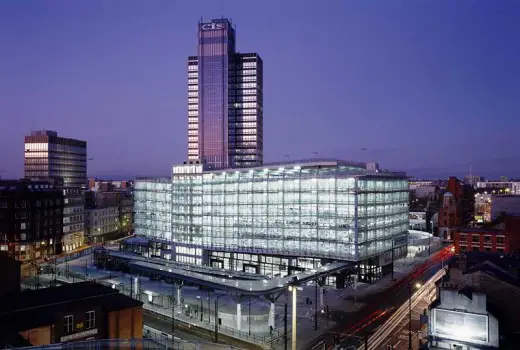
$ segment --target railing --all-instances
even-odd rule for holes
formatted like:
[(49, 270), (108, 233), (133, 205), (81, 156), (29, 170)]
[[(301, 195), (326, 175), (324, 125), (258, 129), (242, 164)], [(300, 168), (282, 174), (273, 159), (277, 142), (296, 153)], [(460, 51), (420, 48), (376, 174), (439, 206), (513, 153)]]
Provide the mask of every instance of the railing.
[[(221, 325), (218, 325), (218, 333), (222, 334), (248, 342), (260, 345), (270, 344), (273, 340), (278, 338), (283, 335), (280, 329), (275, 329), (272, 334), (268, 334), (260, 335), (237, 330), (237, 329)], [(176, 313), (175, 318), (175, 322), (190, 327), (197, 326), (195, 327), (203, 328), (213, 333), (215, 330), (215, 322), (205, 320), (201, 322), (194, 322), (191, 318), (180, 313)], [(164, 308), (147, 304), (144, 304), (143, 307), (146, 312), (158, 318), (171, 322), (171, 311), (164, 309)]]
[[(79, 341), (75, 342), (54, 344), (38, 346), (18, 347), (16, 349), (43, 349), (47, 350), (70, 349), (162, 349), (166, 349), (165, 345), (158, 342), (152, 339), (146, 339), (107, 339), (101, 340)], [(167, 348), (173, 349), (171, 346)]]
[(155, 338), (149, 338), (145, 337), (141, 339), (114, 339), (92, 340), (36, 346), (24, 347), (17, 347), (16, 349), (25, 350), (23, 349), (32, 350), (38, 349), (45, 350), (74, 349), (151, 349), (174, 350), (206, 350), (213, 349), (217, 350), (224, 349), (233, 350), (238, 348), (228, 345), (203, 342), (187, 342), (175, 341), (159, 336), (155, 336)]

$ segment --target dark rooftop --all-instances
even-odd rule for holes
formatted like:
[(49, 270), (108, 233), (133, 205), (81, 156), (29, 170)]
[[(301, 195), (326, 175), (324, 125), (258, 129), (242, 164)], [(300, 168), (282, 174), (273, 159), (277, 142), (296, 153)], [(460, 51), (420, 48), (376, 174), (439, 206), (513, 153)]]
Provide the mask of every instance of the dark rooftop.
[(76, 309), (85, 309), (102, 306), (106, 312), (115, 311), (133, 307), (141, 306), (143, 303), (120, 293), (116, 290), (109, 287), (91, 282), (82, 282), (80, 283), (68, 284), (57, 287), (6, 294), (0, 301), (0, 324), (10, 326), (9, 328), (15, 331), (20, 331), (54, 323), (56, 319), (55, 315), (58, 313), (64, 313)]

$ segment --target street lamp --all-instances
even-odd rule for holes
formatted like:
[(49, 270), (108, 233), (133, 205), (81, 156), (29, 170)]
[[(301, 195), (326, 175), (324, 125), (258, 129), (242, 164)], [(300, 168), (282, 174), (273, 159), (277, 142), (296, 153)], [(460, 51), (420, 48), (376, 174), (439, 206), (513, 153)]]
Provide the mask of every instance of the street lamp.
[(433, 236), (434, 232), (434, 230), (433, 221), (430, 221), (431, 227), (431, 234), (429, 236), (429, 241), (428, 254), (431, 255), (431, 237)]
[(411, 311), (412, 309), (411, 305), (413, 288), (419, 289), (421, 286), (421, 284), (420, 283), (416, 283), (414, 284), (410, 283), (409, 286), (409, 350), (412, 350), (412, 315)]
[(223, 295), (216, 295), (215, 301), (214, 320), (215, 324), (214, 337), (215, 341), (213, 342), (218, 343), (218, 328), (219, 324), (218, 311), (218, 302), (219, 298), (223, 297)]
[(297, 290), (302, 290), (302, 288), (301, 287), (293, 286), (289, 286), (289, 292), (292, 292), (292, 350), (296, 350), (297, 328), (296, 322), (297, 322), (296, 314), (297, 310)]
[(199, 296), (197, 296), (197, 300), (198, 298), (200, 302), (200, 321), (203, 322), (203, 305), (202, 298)]

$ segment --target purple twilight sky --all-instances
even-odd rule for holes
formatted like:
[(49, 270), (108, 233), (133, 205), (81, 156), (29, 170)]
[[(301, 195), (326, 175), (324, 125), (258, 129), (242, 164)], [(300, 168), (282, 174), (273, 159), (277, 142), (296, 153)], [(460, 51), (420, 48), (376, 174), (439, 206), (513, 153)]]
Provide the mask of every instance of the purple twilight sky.
[(465, 175), (472, 163), (474, 173), (490, 177), (505, 175), (520, 177), (520, 0), (489, 1), (411, 0), (306, 1), (302, 0), (227, 1), (130, 1), (81, 0), (75, 1), (1, 0), (0, 8), (0, 177), (15, 178), (23, 175), (23, 136), (36, 129), (56, 130), (60, 135), (88, 141), (89, 175), (103, 177), (168, 176), (172, 164), (182, 162), (187, 157), (187, 56), (196, 54), (197, 20), (224, 16), (232, 19), (237, 28), (237, 49), (243, 52), (258, 52), (264, 60), (264, 148), (266, 162), (283, 160), (286, 153), (291, 159), (310, 158), (317, 151), (320, 156), (359, 160), (378, 160), (383, 167), (408, 171), (410, 175), (425, 176)]

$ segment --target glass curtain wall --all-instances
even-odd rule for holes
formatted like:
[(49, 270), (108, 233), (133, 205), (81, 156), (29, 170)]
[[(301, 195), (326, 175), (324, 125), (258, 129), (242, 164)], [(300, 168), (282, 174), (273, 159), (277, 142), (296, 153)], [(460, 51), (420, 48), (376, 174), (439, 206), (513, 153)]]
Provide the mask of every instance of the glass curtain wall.
[[(382, 176), (375, 180), (357, 178), (351, 175), (361, 170), (344, 167), (317, 168), (295, 168), (253, 169), (246, 171), (235, 171), (174, 176), (172, 191), (172, 241), (192, 244), (214, 250), (245, 251), (251, 252), (357, 260), (375, 255), (380, 252), (391, 249), (394, 236), (408, 233), (408, 190), (406, 180)], [(356, 215), (361, 218), (356, 227)], [(359, 243), (359, 254), (355, 249)], [(357, 228), (360, 236), (355, 236)]]
[(357, 202), (358, 214), (358, 260), (370, 257), (384, 251), (389, 251), (399, 246), (394, 243), (399, 241), (401, 245), (406, 244), (407, 240), (399, 239), (408, 234), (409, 217), (408, 216), (409, 211), (408, 204), (409, 197), (408, 188), (407, 180), (367, 179), (362, 178), (358, 180), (358, 198)]
[(172, 185), (170, 179), (160, 179), (156, 180), (137, 180), (135, 183), (134, 195), (135, 227), (135, 234), (142, 235), (163, 240), (172, 240), (171, 229), (171, 221), (172, 205), (171, 201), (172, 195)]

